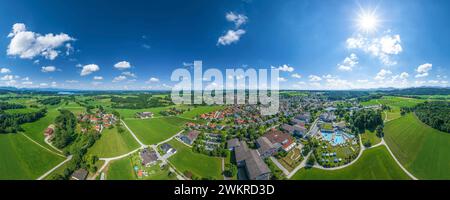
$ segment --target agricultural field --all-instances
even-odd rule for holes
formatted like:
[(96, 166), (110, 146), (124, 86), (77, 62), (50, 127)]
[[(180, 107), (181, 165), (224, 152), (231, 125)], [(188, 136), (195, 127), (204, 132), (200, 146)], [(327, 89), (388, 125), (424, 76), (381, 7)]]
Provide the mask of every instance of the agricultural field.
[(298, 171), (292, 178), (294, 180), (406, 180), (410, 179), (402, 170), (395, 161), (390, 155), (387, 149), (383, 145), (378, 147), (372, 148), (364, 151), (363, 155), (353, 164), (345, 168), (337, 170), (332, 171), (328, 170), (323, 170), (315, 168), (307, 169), (304, 168)]
[(107, 170), (107, 174), (106, 176), (108, 180), (133, 180), (137, 179), (137, 178), (133, 170), (132, 162), (131, 161), (129, 157), (111, 162)]
[(0, 157), (2, 160), (0, 163), (0, 179), (4, 180), (29, 179), (35, 179), (42, 175), (49, 170), (61, 162), (65, 160), (65, 158), (55, 154), (37, 145), (19, 133), (20, 134), (0, 134)]
[(380, 99), (373, 99), (369, 101), (360, 103), (364, 106), (377, 105), (381, 104), (386, 105), (391, 107), (391, 110), (387, 111), (385, 111), (385, 115), (384, 117), (385, 121), (390, 121), (401, 117), (400, 110), (401, 107), (412, 107), (416, 105), (425, 101), (426, 100), (419, 99), (400, 97), (389, 96), (385, 96)]
[(186, 122), (195, 121), (176, 117), (160, 117), (162, 118), (144, 119), (146, 120), (136, 119), (126, 119), (125, 121), (128, 126), (137, 136), (144, 144), (155, 144), (169, 138), (177, 133), (182, 130)]
[(213, 112), (224, 108), (224, 106), (199, 106), (195, 107), (191, 107), (191, 110), (189, 111), (187, 111), (180, 115), (179, 117), (194, 119), (197, 116), (202, 114), (207, 113)]
[(219, 180), (223, 179), (221, 167), (221, 158), (211, 157), (206, 155), (193, 152), (190, 148), (176, 140), (172, 140), (168, 143), (177, 150), (176, 154), (172, 155), (168, 160), (182, 173), (189, 171), (194, 175), (198, 177)]
[(57, 109), (53, 108), (49, 108), (47, 112), (46, 116), (34, 122), (28, 123), (26, 123), (20, 126), (25, 130), (22, 132), (40, 144), (48, 148), (53, 150), (52, 147), (45, 143), (44, 139), (45, 139), (44, 135), (44, 131), (48, 126), (54, 122), (55, 118), (59, 115), (59, 111)]
[(138, 143), (126, 129), (124, 133), (119, 133), (116, 127), (110, 129), (106, 128), (102, 131), (100, 139), (96, 141), (94, 145), (88, 150), (88, 154), (96, 155), (101, 158), (105, 158), (118, 156), (129, 152), (139, 147)]
[(436, 130), (423, 123), (413, 114), (407, 114), (407, 115), (396, 120), (391, 121), (385, 124), (385, 140), (396, 157), (402, 164), (407, 169), (419, 179), (450, 179), (450, 134)]

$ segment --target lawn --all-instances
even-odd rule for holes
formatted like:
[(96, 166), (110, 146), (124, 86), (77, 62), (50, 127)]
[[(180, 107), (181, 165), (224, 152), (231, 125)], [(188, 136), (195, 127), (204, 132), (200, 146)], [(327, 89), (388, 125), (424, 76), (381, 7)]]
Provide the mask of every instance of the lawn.
[(390, 155), (387, 149), (383, 145), (378, 147), (366, 150), (360, 158), (354, 164), (342, 169), (331, 171), (323, 170), (315, 168), (309, 169), (304, 168), (298, 171), (291, 179), (298, 180), (405, 180), (410, 179), (401, 169), (396, 163), (394, 159)]
[(378, 137), (374, 131), (364, 130), (366, 131), (362, 134), (360, 134), (363, 145), (364, 144), (368, 141), (370, 141), (372, 146), (373, 146), (381, 142), (381, 138)]
[(425, 101), (426, 100), (418, 99), (401, 97), (385, 96), (380, 99), (373, 99), (369, 101), (360, 103), (364, 106), (377, 105), (381, 104), (386, 105), (391, 107), (391, 110), (387, 111), (385, 111), (385, 116), (382, 117), (387, 121), (390, 121), (401, 117), (400, 110), (401, 107), (412, 107), (416, 105)]
[(100, 139), (96, 141), (94, 145), (88, 150), (88, 154), (92, 154), (97, 156), (103, 158), (113, 157), (121, 155), (131, 151), (139, 147), (139, 144), (126, 129), (124, 133), (119, 133), (116, 128), (110, 129), (106, 128), (102, 131)]
[[(140, 169), (144, 169), (148, 172), (148, 176), (144, 176), (143, 178), (138, 178), (134, 170), (134, 163), (140, 163), (140, 159), (138, 154), (132, 154), (134, 155), (112, 162), (109, 167), (106, 178), (109, 180), (176, 180), (176, 174), (169, 175), (169, 168), (161, 168), (158, 163), (155, 164), (149, 167), (139, 166)], [(134, 158), (135, 162), (132, 162)]]
[(1, 160), (0, 165), (0, 180), (35, 179), (42, 175), (64, 160), (65, 158), (52, 153), (37, 145), (29, 140), (24, 136), (20, 134), (0, 134), (0, 156)]
[(450, 179), (450, 134), (436, 130), (423, 123), (413, 114), (408, 114), (408, 115), (386, 123), (384, 133), (385, 131), (385, 140), (396, 157), (402, 164), (406, 168), (415, 176), (420, 179)]
[(168, 160), (182, 173), (189, 171), (198, 177), (205, 178), (210, 178), (218, 180), (222, 180), (223, 179), (221, 167), (221, 159), (219, 158), (211, 157), (203, 154), (195, 153), (188, 147), (176, 140), (172, 140), (168, 143), (171, 145), (177, 150), (177, 153), (173, 155)]
[(155, 144), (169, 138), (177, 133), (182, 130), (184, 125), (188, 122), (194, 120), (189, 120), (181, 118), (175, 117), (159, 117), (161, 118), (156, 118), (143, 120), (139, 119), (126, 119), (125, 121), (128, 126), (137, 136), (143, 143), (148, 144)]

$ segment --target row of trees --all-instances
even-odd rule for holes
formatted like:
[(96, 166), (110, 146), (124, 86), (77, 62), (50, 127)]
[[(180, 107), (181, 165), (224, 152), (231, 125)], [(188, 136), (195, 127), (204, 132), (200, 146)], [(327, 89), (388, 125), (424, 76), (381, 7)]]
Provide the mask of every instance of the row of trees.
[(22, 124), (36, 121), (41, 118), (45, 116), (47, 110), (48, 109), (44, 108), (37, 111), (26, 113), (0, 113), (0, 133), (15, 133), (23, 130), (20, 126)]
[(139, 109), (156, 107), (160, 107), (172, 105), (174, 104), (166, 98), (156, 97), (152, 97), (152, 95), (150, 94), (140, 94), (140, 95), (129, 97), (121, 97), (115, 96), (111, 97), (112, 107), (115, 108), (135, 109)]
[(445, 132), (450, 133), (450, 102), (446, 101), (435, 101), (431, 102), (426, 102), (419, 104), (414, 108), (416, 116), (423, 122), (432, 127), (441, 131)]
[(45, 105), (55, 105), (59, 104), (62, 100), (62, 98), (60, 97), (49, 97), (51, 98), (42, 99), (44, 100), (39, 100), (38, 102)]
[(0, 102), (0, 111), (10, 109), (17, 109), (26, 108), (26, 106), (19, 104), (10, 103), (6, 102)]

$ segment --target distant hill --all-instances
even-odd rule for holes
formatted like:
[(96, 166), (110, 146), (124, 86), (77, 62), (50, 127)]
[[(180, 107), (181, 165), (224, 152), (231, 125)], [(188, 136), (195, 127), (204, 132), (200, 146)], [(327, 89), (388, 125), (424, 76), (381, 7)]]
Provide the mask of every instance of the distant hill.
[(450, 95), (450, 88), (446, 88), (430, 87), (420, 87), (418, 88), (411, 88), (401, 89), (397, 89), (386, 91), (379, 91), (379, 92), (387, 94), (398, 95)]

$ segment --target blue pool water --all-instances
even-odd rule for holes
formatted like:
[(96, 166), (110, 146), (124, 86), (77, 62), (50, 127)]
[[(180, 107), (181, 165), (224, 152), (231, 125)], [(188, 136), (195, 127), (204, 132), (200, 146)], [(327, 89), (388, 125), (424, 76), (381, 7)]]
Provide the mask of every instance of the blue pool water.
[(322, 135), (325, 140), (329, 142), (334, 146), (336, 145), (340, 145), (346, 143), (346, 139), (352, 139), (354, 136), (347, 134), (341, 131), (338, 131), (334, 133), (325, 132), (321, 132)]

